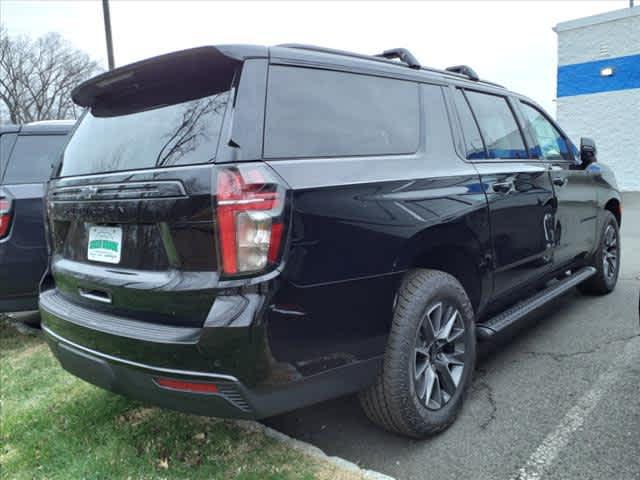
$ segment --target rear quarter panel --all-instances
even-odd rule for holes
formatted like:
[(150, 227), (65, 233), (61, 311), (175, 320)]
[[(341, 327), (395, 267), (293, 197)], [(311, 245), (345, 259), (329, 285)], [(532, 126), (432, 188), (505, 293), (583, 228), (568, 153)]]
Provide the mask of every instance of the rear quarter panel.
[(47, 254), (44, 232), (43, 209), (43, 202), (44, 186), (40, 184), (22, 184), (20, 185), (7, 185), (3, 187), (13, 199), (13, 220), (8, 237), (0, 242), (0, 299), (19, 296), (31, 296), (37, 297), (37, 286), (46, 266)]

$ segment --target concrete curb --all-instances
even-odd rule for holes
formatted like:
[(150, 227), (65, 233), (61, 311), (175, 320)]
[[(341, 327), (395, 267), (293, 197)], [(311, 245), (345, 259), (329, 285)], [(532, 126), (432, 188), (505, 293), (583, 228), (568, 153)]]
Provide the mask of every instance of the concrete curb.
[(311, 457), (330, 464), (341, 470), (361, 476), (364, 480), (396, 480), (392, 477), (375, 471), (360, 468), (357, 464), (336, 456), (329, 456), (323, 452), (320, 448), (305, 442), (292, 438), (287, 435), (255, 421), (245, 420), (236, 420), (232, 422), (244, 431), (251, 432), (259, 432), (270, 438), (275, 440), (294, 450)]

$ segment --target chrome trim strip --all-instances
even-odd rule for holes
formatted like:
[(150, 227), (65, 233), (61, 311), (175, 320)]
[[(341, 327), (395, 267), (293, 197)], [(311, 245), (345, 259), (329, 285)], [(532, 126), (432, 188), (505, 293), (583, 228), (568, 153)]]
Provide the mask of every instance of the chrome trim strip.
[(104, 303), (111, 304), (112, 302), (111, 295), (107, 292), (105, 292), (105, 297), (94, 294), (90, 293), (90, 292), (83, 288), (78, 288), (79, 295), (85, 298)]
[[(177, 192), (171, 192), (171, 195), (161, 194), (149, 197), (151, 199), (162, 199), (183, 198), (187, 196), (183, 183), (177, 180), (150, 180), (146, 181), (139, 181), (119, 183), (101, 183), (81, 185), (68, 186), (53, 188), (49, 193), (52, 202), (59, 202), (57, 203), (80, 201), (106, 201), (129, 200), (138, 200), (147, 197), (109, 198), (104, 199), (98, 198), (94, 198), (103, 190), (109, 192), (113, 192), (112, 195), (123, 194), (136, 194), (141, 195), (163, 186), (167, 187), (172, 186), (177, 187)], [(77, 192), (76, 198), (58, 200), (55, 195), (63, 195), (67, 192), (73, 192)]]
[(77, 349), (89, 354), (106, 360), (131, 366), (136, 368), (162, 373), (177, 375), (189, 376), (204, 377), (240, 383), (238, 379), (229, 375), (171, 369), (160, 367), (156, 367), (128, 360), (102, 353), (77, 344), (62, 337), (54, 332), (43, 324), (41, 327), (44, 332), (58, 341), (65, 343)]

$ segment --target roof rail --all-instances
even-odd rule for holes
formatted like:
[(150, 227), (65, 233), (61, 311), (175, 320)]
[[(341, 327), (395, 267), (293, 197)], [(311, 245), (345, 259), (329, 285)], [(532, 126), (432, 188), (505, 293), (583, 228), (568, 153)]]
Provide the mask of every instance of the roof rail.
[[(506, 88), (499, 84), (485, 80), (480, 79), (473, 69), (464, 65), (450, 67), (444, 70), (420, 66), (416, 58), (406, 49), (395, 49), (389, 50), (377, 55), (367, 55), (346, 51), (303, 44), (288, 43), (276, 45), (279, 47), (298, 49), (362, 59), (372, 61), (382, 62), (387, 64), (400, 65), (399, 63), (394, 61), (393, 58), (398, 58), (410, 67), (414, 69), (419, 69), (424, 71), (431, 72), (456, 78), (465, 78), (502, 88)], [(400, 57), (402, 51), (404, 58)]]
[(416, 58), (408, 49), (402, 48), (395, 48), (393, 49), (387, 50), (380, 54), (375, 55), (375, 57), (379, 57), (387, 59), (398, 59), (409, 66), (410, 68), (419, 69), (422, 67)]
[(397, 58), (410, 67), (416, 69), (422, 68), (417, 60), (407, 49), (401, 48), (392, 49), (376, 55), (369, 55), (334, 49), (303, 44), (289, 43), (276, 45), (278, 47), (291, 48), (295, 49), (312, 51), (362, 59), (394, 64), (399, 64), (392, 59)]
[(290, 43), (282, 44), (276, 45), (278, 47), (290, 48), (294, 49), (311, 51), (330, 54), (362, 59), (366, 60), (370, 60), (386, 63), (398, 64), (392, 60), (382, 57), (362, 54), (346, 51), (304, 44)]
[(466, 65), (459, 65), (455, 66), (447, 67), (446, 70), (447, 71), (460, 74), (465, 76), (473, 81), (479, 81), (480, 79), (477, 73), (470, 67)]

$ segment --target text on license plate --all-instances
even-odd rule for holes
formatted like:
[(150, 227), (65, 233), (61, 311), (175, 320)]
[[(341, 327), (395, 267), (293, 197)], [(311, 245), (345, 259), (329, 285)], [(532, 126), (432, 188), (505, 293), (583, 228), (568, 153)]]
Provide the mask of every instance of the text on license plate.
[(115, 264), (119, 263), (121, 258), (122, 236), (122, 228), (116, 227), (90, 226), (87, 254), (88, 260)]

